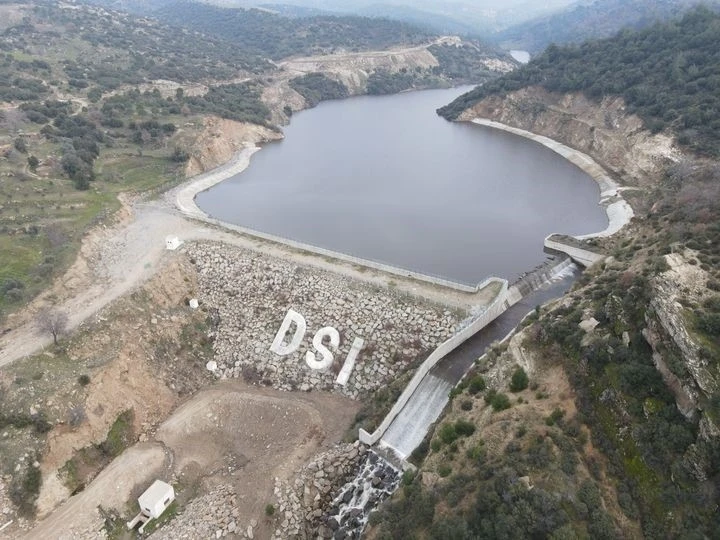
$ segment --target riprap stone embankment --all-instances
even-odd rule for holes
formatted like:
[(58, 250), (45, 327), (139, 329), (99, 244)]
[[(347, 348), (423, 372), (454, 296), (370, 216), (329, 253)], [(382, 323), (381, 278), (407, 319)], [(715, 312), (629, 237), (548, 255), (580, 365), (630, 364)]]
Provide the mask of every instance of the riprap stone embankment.
[(278, 502), (277, 509), (279, 513), (273, 538), (275, 540), (283, 540), (287, 538), (312, 538), (316, 537), (331, 538), (333, 533), (324, 523), (324, 519), (338, 490), (355, 475), (361, 461), (367, 453), (367, 448), (357, 441), (353, 444), (340, 444), (318, 455), (309, 463), (297, 472), (293, 482), (283, 482), (276, 479), (274, 494)]
[[(203, 243), (190, 246), (187, 253), (197, 266), (201, 300), (206, 309), (216, 309), (219, 321), (214, 338), (215, 360), (218, 365), (218, 375), (225, 378), (240, 377), (280, 389), (308, 391), (312, 389), (337, 391), (354, 398), (383, 387), (453, 334), (466, 313), (404, 295), (390, 288), (373, 286), (326, 271), (301, 266), (265, 255), (217, 243)], [(311, 350), (314, 333), (327, 325), (338, 329), (341, 340), (331, 368), (323, 371), (309, 368), (305, 360), (306, 351)], [(307, 320), (307, 332), (296, 352), (280, 357), (269, 349), (289, 308), (299, 313)], [(335, 385), (336, 376), (357, 336), (365, 341), (346, 386)]]

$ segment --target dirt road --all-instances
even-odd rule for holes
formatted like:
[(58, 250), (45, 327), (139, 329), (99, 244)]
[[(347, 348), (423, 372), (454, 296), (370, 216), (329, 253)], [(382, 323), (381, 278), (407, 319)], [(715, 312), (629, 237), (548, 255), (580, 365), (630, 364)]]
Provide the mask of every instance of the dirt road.
[(279, 244), (212, 226), (186, 217), (174, 208), (177, 190), (173, 190), (160, 200), (143, 202), (127, 203), (123, 211), (125, 215), (115, 226), (98, 228), (87, 235), (77, 261), (54, 285), (51, 289), (34, 300), (23, 313), (10, 318), (8, 324), (15, 328), (0, 338), (0, 367), (16, 360), (33, 354), (52, 343), (50, 335), (41, 335), (33, 318), (34, 313), (54, 297), (53, 306), (69, 315), (69, 329), (75, 329), (92, 316), (102, 316), (102, 309), (117, 298), (129, 292), (152, 276), (174, 253), (166, 250), (165, 240), (168, 235), (176, 236), (185, 242), (208, 240), (220, 241), (280, 258), (342, 274), (362, 282), (384, 287), (393, 286), (396, 290), (424, 298), (434, 302), (468, 309), (485, 304), (493, 298), (496, 291), (491, 287), (472, 294), (391, 274), (295, 249)]
[[(133, 500), (157, 478), (187, 486), (229, 484), (243, 495), (238, 505), (236, 517), (239, 523), (249, 523), (251, 519), (261, 521), (265, 505), (272, 497), (275, 477), (285, 481), (312, 456), (340, 439), (359, 409), (359, 403), (338, 396), (318, 393), (290, 393), (249, 386), (239, 381), (225, 381), (198, 393), (173, 413), (158, 429), (155, 442), (139, 443), (122, 453), (84, 490), (71, 498), (23, 537), (28, 540), (97, 538), (104, 521), (96, 507), (127, 514), (127, 503), (135, 510)], [(264, 536), (262, 523), (258, 532), (259, 536)]]
[(125, 451), (117, 458), (84, 490), (56, 510), (46, 519), (42, 521), (24, 537), (28, 540), (75, 540), (79, 538), (97, 538), (105, 520), (96, 509), (100, 506), (106, 509), (124, 509), (125, 505), (140, 485), (149, 484), (149, 480), (158, 476), (164, 476), (164, 471), (169, 461), (169, 456), (161, 443), (144, 443), (135, 446)]

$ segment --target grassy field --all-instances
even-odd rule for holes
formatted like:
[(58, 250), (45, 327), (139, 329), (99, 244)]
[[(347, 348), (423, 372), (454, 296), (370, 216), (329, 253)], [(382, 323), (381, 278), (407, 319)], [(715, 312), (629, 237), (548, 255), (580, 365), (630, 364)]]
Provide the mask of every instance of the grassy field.
[[(117, 195), (123, 192), (145, 192), (172, 185), (183, 179), (183, 164), (172, 161), (170, 156), (175, 146), (186, 147), (195, 136), (197, 128), (192, 127), (179, 130), (156, 147), (142, 148), (128, 141), (102, 149), (95, 166), (96, 179), (86, 191), (77, 190), (69, 179), (65, 178), (59, 164), (61, 148), (24, 128), (22, 137), (28, 148), (27, 153), (18, 152), (12, 145), (19, 135), (0, 135), (0, 182), (0, 290), (0, 318), (26, 303), (46, 287), (52, 279), (62, 273), (74, 261), (83, 236), (90, 227), (109, 218), (119, 207)], [(203, 125), (198, 118), (179, 117), (166, 119), (181, 124)], [(40, 158), (40, 164), (35, 173), (29, 170), (26, 160), (30, 154)]]

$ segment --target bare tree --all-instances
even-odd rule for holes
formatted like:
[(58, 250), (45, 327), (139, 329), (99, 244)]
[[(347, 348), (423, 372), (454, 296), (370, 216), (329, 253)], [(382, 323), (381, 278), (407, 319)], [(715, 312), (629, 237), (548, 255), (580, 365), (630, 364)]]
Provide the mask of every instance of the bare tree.
[(55, 309), (45, 308), (38, 313), (36, 319), (36, 323), (40, 331), (52, 335), (55, 345), (57, 345), (59, 336), (63, 334), (67, 328), (68, 322), (68, 317), (66, 313)]

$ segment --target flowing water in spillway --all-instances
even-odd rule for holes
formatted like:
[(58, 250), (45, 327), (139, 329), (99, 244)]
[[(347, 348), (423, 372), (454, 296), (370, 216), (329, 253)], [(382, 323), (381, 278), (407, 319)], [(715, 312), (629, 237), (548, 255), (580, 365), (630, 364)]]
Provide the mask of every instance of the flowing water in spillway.
[(578, 268), (565, 260), (552, 266), (549, 274), (543, 271), (533, 273), (524, 281), (532, 283), (525, 288), (526, 296), (521, 300), (439, 362), (426, 376), (383, 436), (380, 445), (390, 447), (402, 458), (407, 458), (423, 440), (432, 424), (437, 420), (448, 401), (450, 390), (457, 384), (472, 365), (474, 361), (484, 353), (490, 344), (507, 336), (534, 307), (560, 295), (567, 291), (577, 276)]
[[(422, 442), (430, 427), (438, 418), (448, 401), (450, 391), (492, 343), (507, 336), (536, 306), (563, 295), (571, 286), (579, 274), (579, 269), (567, 259), (552, 261), (530, 273), (517, 283), (526, 295), (491, 323), (452, 352), (435, 366), (420, 384), (409, 401), (389, 428), (374, 451), (368, 452), (364, 461), (360, 465), (354, 479), (341, 488), (334, 499), (331, 511), (323, 517), (324, 523), (333, 533), (332, 537), (337, 539), (360, 538), (370, 513), (400, 485), (400, 470), (390, 463), (407, 457)], [(385, 454), (389, 459), (385, 459), (381, 454)]]
[(433, 276), (473, 285), (492, 275), (512, 281), (544, 260), (543, 240), (549, 233), (584, 234), (602, 230), (607, 226), (607, 216), (599, 204), (599, 187), (588, 175), (547, 148), (519, 136), (478, 125), (448, 122), (435, 114), (435, 109), (448, 103), (465, 89), (414, 92), (382, 97), (362, 97), (323, 103), (316, 108), (294, 115), (282, 141), (269, 144), (254, 156), (247, 170), (197, 196), (197, 206), (215, 218), (258, 231)]

